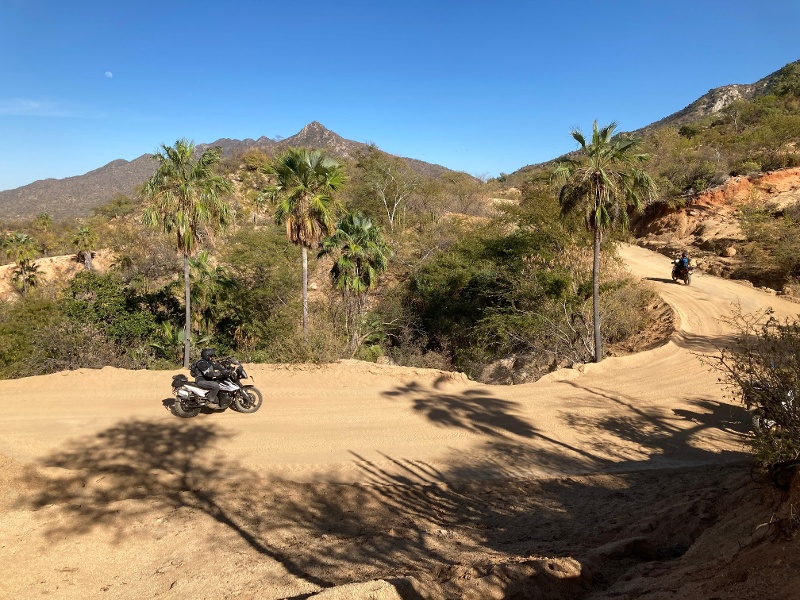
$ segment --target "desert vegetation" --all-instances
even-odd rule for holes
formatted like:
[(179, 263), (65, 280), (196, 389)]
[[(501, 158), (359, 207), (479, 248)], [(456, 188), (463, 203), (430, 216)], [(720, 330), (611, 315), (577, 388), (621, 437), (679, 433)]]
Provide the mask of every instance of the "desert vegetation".
[(770, 310), (748, 315), (739, 309), (731, 319), (736, 335), (734, 343), (721, 350), (721, 355), (713, 361), (736, 400), (740, 400), (752, 414), (753, 434), (749, 439), (756, 460), (763, 467), (771, 470), (778, 478), (786, 467), (797, 468), (797, 460), (800, 455), (800, 324), (793, 320), (779, 320)]
[[(561, 217), (555, 189), (546, 178), (533, 178), (513, 201), (494, 205), (489, 199), (502, 191), (498, 183), (455, 172), (433, 177), (416, 172), (372, 145), (351, 160), (336, 162), (319, 151), (293, 150), (274, 157), (254, 150), (222, 163), (212, 148), (197, 156), (190, 142), (163, 147), (158, 170), (136, 198), (112, 198), (89, 217), (62, 223), (46, 215), (5, 226), (3, 257), (18, 264), (19, 294), (0, 308), (0, 361), (3, 377), (18, 377), (80, 367), (166, 368), (186, 362), (199, 345), (213, 344), (222, 352), (255, 362), (325, 361), (353, 357), (374, 360), (382, 356), (398, 364), (463, 370), (475, 377), (492, 378), (492, 363), (510, 356), (537, 356), (531, 378), (558, 366), (592, 359), (592, 256), (586, 250), (587, 234), (577, 219)], [(598, 290), (598, 310), (614, 316), (633, 306), (622, 327), (615, 316), (602, 331), (612, 342), (646, 325), (646, 308), (653, 295), (617, 270), (611, 244), (603, 257), (609, 273)], [(69, 281), (38, 281), (36, 259), (65, 249), (87, 268)], [(113, 251), (113, 264), (101, 273), (90, 260), (98, 245)]]

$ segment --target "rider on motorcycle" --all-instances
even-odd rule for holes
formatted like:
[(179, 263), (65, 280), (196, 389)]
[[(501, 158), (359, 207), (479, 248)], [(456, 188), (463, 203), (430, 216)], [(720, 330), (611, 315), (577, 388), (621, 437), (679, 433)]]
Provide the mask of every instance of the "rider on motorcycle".
[(679, 272), (681, 268), (688, 268), (690, 265), (690, 259), (686, 251), (682, 251), (680, 258), (675, 259), (673, 262), (674, 263), (672, 275), (673, 277), (677, 277)]
[(229, 375), (230, 371), (221, 364), (213, 361), (217, 352), (212, 348), (206, 348), (201, 351), (201, 359), (193, 365), (192, 374), (198, 373), (195, 377), (195, 383), (199, 387), (210, 391), (207, 398), (209, 403), (218, 404), (218, 395), (220, 388), (218, 380), (223, 379)]

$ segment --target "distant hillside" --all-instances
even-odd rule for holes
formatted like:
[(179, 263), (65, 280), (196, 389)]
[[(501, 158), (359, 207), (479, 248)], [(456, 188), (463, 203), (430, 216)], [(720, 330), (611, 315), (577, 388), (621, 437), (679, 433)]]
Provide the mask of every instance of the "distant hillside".
[[(777, 71), (752, 84), (734, 84), (714, 88), (684, 108), (647, 126), (631, 132), (626, 132), (639, 137), (645, 137), (651, 132), (662, 127), (678, 127), (699, 122), (708, 117), (717, 114), (732, 103), (738, 100), (753, 100), (775, 92), (777, 88), (786, 77), (791, 78), (792, 72), (800, 69), (800, 60), (788, 64)], [(553, 160), (524, 166), (508, 176), (508, 184), (513, 185), (519, 185), (528, 174), (548, 167), (559, 157), (555, 156)]]
[(95, 207), (108, 202), (119, 194), (129, 196), (155, 171), (156, 163), (148, 154), (131, 161), (119, 159), (83, 175), (60, 179), (45, 179), (11, 190), (0, 192), (0, 213), (5, 220), (30, 217), (47, 211), (55, 219), (87, 215)]
[[(15, 189), (0, 192), (0, 214), (4, 220), (27, 218), (46, 212), (56, 219), (86, 216), (96, 207), (108, 202), (118, 195), (133, 196), (138, 188), (153, 174), (157, 163), (147, 154), (130, 161), (119, 159), (83, 175), (60, 179), (44, 179)], [(340, 158), (351, 158), (357, 151), (367, 148), (366, 144), (345, 139), (315, 121), (307, 125), (295, 135), (279, 141), (264, 137), (253, 139), (237, 140), (225, 138), (209, 143), (198, 144), (197, 148), (201, 151), (209, 147), (220, 146), (224, 157), (233, 157), (253, 148), (271, 152), (290, 147), (306, 147), (323, 149)], [(414, 172), (434, 177), (449, 170), (444, 167), (413, 159), (405, 159)]]
[(772, 93), (775, 85), (788, 70), (800, 66), (800, 59), (785, 66), (777, 71), (752, 84), (734, 84), (714, 88), (683, 109), (632, 133), (640, 135), (657, 128), (667, 126), (678, 127), (699, 121), (707, 117), (718, 113), (735, 101), (740, 100), (751, 100)]

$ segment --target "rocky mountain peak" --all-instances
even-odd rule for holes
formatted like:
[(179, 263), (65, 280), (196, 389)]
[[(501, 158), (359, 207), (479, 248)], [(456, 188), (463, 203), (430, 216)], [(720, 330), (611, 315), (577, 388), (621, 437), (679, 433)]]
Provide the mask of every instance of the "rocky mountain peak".
[[(145, 154), (132, 161), (118, 159), (83, 175), (60, 179), (44, 179), (12, 190), (0, 191), (0, 213), (5, 219), (29, 218), (45, 211), (55, 218), (85, 216), (95, 207), (110, 201), (117, 194), (132, 196), (137, 188), (153, 174), (157, 165), (151, 154)], [(256, 140), (248, 138), (243, 140), (222, 138), (210, 143), (196, 144), (196, 151), (201, 152), (210, 147), (221, 147), (223, 156), (232, 157), (251, 149), (256, 149), (270, 153), (290, 147), (303, 147), (320, 149), (340, 158), (351, 158), (361, 149), (366, 148), (366, 144), (346, 139), (331, 131), (316, 120), (301, 129), (297, 134), (279, 141), (262, 136)], [(435, 176), (447, 170), (443, 167), (412, 159), (406, 159), (413, 170)]]

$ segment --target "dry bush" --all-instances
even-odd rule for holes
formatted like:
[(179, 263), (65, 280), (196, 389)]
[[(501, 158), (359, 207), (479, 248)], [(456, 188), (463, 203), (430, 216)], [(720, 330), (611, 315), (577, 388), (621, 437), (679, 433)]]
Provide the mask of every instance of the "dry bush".
[(722, 380), (736, 398), (744, 403), (753, 416), (753, 436), (750, 441), (757, 461), (762, 467), (770, 467), (800, 458), (800, 323), (793, 320), (779, 321), (770, 310), (745, 315), (739, 306), (729, 320), (736, 332), (734, 343), (730, 347), (722, 349), (720, 356), (712, 360), (714, 365), (722, 374)]

